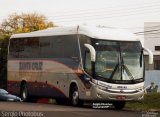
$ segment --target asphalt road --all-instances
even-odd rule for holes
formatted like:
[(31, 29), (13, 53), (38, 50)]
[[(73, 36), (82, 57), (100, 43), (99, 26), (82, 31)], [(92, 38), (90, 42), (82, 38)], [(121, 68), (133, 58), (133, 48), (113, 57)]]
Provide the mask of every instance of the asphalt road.
[(15, 102), (0, 102), (0, 117), (142, 117), (142, 114), (144, 113), (138, 112), (123, 110), (117, 111), (119, 110), (114, 110), (113, 108), (101, 109), (94, 109), (91, 107), (86, 106), (79, 108), (81, 107), (76, 107), (61, 105), (51, 104), (33, 103)]

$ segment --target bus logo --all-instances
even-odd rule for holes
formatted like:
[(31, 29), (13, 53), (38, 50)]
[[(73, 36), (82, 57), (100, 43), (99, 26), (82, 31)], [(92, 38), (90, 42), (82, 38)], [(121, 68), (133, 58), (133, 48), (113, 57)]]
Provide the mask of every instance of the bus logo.
[(38, 70), (38, 71), (42, 70), (43, 64), (43, 62), (19, 62), (19, 70)]

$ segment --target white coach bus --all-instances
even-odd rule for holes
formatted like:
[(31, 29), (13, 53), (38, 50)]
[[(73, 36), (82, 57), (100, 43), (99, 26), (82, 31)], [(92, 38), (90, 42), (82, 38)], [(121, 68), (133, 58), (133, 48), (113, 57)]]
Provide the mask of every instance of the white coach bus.
[(20, 95), (24, 102), (29, 96), (46, 97), (53, 97), (57, 102), (61, 102), (65, 99), (69, 99), (73, 105), (80, 105), (85, 101), (112, 102), (116, 109), (122, 109), (124, 106), (126, 101), (139, 101), (143, 99), (144, 91), (144, 74), (145, 70), (144, 65), (143, 50), (149, 53), (149, 63), (152, 64), (153, 60), (153, 55), (151, 51), (143, 47), (141, 41), (132, 33), (120, 29), (99, 27), (79, 26), (75, 26), (73, 27), (59, 27), (27, 33), (17, 34), (12, 35), (10, 39), (8, 55), (8, 91), (13, 94)]

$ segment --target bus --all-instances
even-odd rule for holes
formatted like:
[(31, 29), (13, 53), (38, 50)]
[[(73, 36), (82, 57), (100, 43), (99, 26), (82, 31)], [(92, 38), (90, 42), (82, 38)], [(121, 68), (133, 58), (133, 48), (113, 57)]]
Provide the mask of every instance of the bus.
[(149, 64), (152, 64), (153, 60), (153, 53), (148, 49), (143, 47), (142, 42), (133, 34), (125, 30), (107, 27), (79, 26), (65, 26), (63, 27), (58, 27), (27, 33), (15, 34), (11, 36), (8, 49), (8, 67), (7, 73), (8, 77), (7, 88), (10, 93), (20, 96), (24, 102), (26, 100), (30, 97), (48, 97), (53, 98), (59, 103), (66, 99), (70, 101), (72, 105), (82, 105), (84, 101), (103, 102), (112, 102), (116, 109), (123, 109), (126, 101), (142, 101), (144, 94), (144, 74), (145, 70), (144, 65), (144, 59), (143, 54), (145, 50), (149, 55)]

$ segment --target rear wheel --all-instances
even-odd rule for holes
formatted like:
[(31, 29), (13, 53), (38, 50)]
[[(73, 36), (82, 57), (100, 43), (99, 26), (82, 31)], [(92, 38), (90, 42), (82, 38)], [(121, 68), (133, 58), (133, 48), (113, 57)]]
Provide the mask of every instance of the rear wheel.
[(116, 110), (122, 110), (124, 108), (125, 104), (125, 102), (114, 102), (113, 104)]
[(70, 94), (71, 98), (70, 96), (71, 100), (71, 104), (74, 106), (82, 106), (83, 105), (83, 101), (79, 99), (79, 94), (77, 86), (74, 86), (71, 90), (71, 96)]
[(23, 101), (27, 101), (28, 91), (26, 83), (25, 85), (24, 83), (21, 87), (21, 91), (20, 96), (22, 100)]

